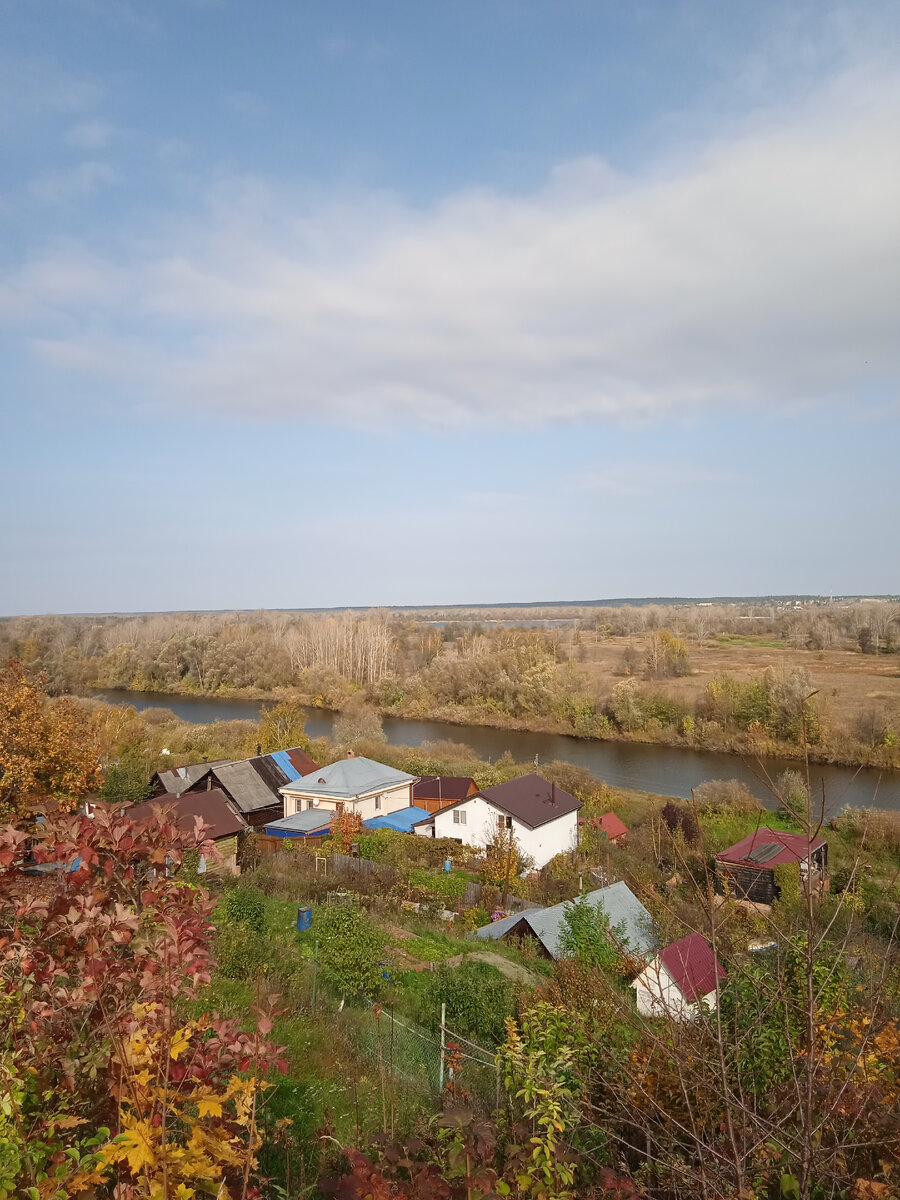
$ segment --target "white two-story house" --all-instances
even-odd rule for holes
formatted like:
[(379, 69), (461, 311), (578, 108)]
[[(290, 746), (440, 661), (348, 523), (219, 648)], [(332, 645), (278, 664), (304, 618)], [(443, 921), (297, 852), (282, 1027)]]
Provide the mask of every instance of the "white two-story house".
[(316, 809), (331, 813), (346, 811), (355, 812), (364, 820), (408, 807), (412, 804), (412, 789), (417, 777), (365, 757), (351, 754), (346, 758), (311, 772), (279, 789), (284, 801), (284, 816), (289, 817), (301, 811)]
[(453, 838), (470, 846), (485, 848), (492, 844), (500, 831), (512, 830), (519, 847), (534, 860), (535, 868), (539, 869), (558, 854), (575, 850), (577, 846), (577, 814), (583, 804), (580, 800), (536, 774), (531, 774), (483, 791), (444, 808), (416, 826), (415, 831), (418, 835)]

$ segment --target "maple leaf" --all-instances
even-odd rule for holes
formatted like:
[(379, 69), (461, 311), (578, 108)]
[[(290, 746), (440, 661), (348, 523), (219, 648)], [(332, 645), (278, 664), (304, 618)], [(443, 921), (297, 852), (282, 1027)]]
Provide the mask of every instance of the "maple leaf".
[(202, 1098), (197, 1100), (198, 1112), (199, 1117), (209, 1116), (220, 1117), (223, 1111), (221, 1102), (213, 1096)]

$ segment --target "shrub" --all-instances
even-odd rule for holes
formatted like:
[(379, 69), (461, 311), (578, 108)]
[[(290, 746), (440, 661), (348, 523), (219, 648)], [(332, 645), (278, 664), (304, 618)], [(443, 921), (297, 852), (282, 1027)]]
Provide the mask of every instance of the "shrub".
[(381, 961), (385, 953), (387, 938), (368, 917), (352, 905), (326, 904), (317, 911), (314, 920), (314, 931), (319, 944), (319, 960), (322, 976), (342, 997), (350, 996), (373, 997), (380, 987), (382, 980)]
[(213, 951), (219, 971), (227, 977), (246, 981), (254, 979), (259, 971), (265, 968), (267, 960), (266, 943), (247, 923), (240, 922), (233, 924), (226, 924), (219, 929), (213, 942)]
[(725, 781), (712, 779), (701, 784), (694, 790), (694, 800), (698, 810), (702, 814), (723, 811), (738, 813), (758, 813), (761, 807), (760, 801), (742, 784), (736, 780)]
[(219, 905), (217, 916), (227, 925), (242, 924), (257, 934), (264, 933), (266, 918), (265, 895), (257, 888), (247, 884), (241, 884), (226, 892)]
[(427, 977), (421, 999), (423, 1007), (422, 1019), (430, 1024), (440, 1019), (441, 1004), (446, 1003), (446, 1025), (456, 1034), (497, 1045), (503, 1040), (505, 1033), (505, 1020), (514, 1013), (518, 990), (514, 983), (489, 964), (475, 960), (465, 960), (459, 967), (449, 967), (443, 964)]

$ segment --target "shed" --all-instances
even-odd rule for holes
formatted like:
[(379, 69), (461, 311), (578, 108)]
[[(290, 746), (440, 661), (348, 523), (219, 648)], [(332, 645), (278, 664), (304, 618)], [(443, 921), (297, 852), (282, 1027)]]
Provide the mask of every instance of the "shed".
[(220, 789), (211, 789), (196, 793), (166, 794), (126, 808), (126, 814), (130, 820), (149, 821), (161, 808), (171, 809), (179, 828), (188, 833), (193, 833), (196, 816), (209, 828), (208, 836), (215, 844), (222, 860), (208, 860), (201, 855), (198, 872), (212, 875), (224, 873), (234, 874), (237, 870), (238, 835), (248, 829), (247, 823)]
[(828, 848), (824, 838), (760, 827), (732, 846), (715, 856), (715, 889), (721, 894), (727, 893), (736, 898), (756, 903), (771, 904), (780, 895), (773, 868), (784, 865), (796, 865), (802, 880), (815, 888), (824, 886), (827, 880)]
[(266, 824), (264, 828), (265, 834), (277, 838), (296, 838), (319, 837), (328, 834), (330, 827), (330, 821), (332, 814), (326, 810), (306, 810)]
[(700, 933), (693, 933), (664, 948), (630, 985), (635, 988), (638, 1011), (645, 1015), (692, 1019), (699, 1014), (701, 1003), (710, 1009), (715, 1007), (720, 982), (727, 978), (727, 974), (716, 958), (706, 939)]
[[(650, 913), (623, 881), (585, 894), (580, 901), (602, 908), (609, 920), (610, 930), (620, 929), (628, 951), (638, 956), (652, 955), (656, 945)], [(545, 908), (530, 909), (518, 914), (514, 914), (477, 930), (475, 935), (482, 940), (494, 940), (507, 937), (534, 936), (538, 941), (547, 957), (557, 959), (561, 957), (560, 937), (566, 909), (572, 905), (571, 900)]]
[(627, 828), (618, 816), (613, 811), (591, 821), (592, 825), (604, 834), (611, 843), (618, 844), (626, 838), (628, 832)]
[(470, 777), (442, 776), (421, 777), (413, 786), (412, 799), (414, 804), (425, 810), (427, 814), (435, 813), (476, 793), (479, 789), (474, 779)]

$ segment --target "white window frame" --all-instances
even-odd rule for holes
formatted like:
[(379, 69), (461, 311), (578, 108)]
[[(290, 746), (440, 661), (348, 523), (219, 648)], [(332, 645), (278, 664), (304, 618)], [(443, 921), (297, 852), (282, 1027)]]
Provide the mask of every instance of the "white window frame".
[(466, 813), (464, 809), (453, 809), (453, 823), (463, 825), (467, 824)]

